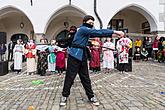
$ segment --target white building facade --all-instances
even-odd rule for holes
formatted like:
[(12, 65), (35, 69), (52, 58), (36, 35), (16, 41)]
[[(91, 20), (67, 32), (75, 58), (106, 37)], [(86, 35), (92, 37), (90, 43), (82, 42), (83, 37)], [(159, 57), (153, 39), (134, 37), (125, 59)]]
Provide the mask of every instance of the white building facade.
[(130, 33), (153, 33), (164, 34), (165, 30), (165, 0), (32, 0), (32, 4), (30, 0), (0, 0), (0, 32), (7, 32), (7, 42), (9, 42), (15, 34), (16, 35), (23, 34), (28, 36), (28, 38), (33, 38), (38, 42), (43, 36), (50, 40), (55, 38), (60, 32), (66, 29), (69, 29), (70, 26), (74, 25), (78, 27), (82, 22), (82, 19), (86, 14), (94, 16), (96, 20), (95, 23), (95, 28), (110, 28), (119, 30), (122, 29), (126, 29)]

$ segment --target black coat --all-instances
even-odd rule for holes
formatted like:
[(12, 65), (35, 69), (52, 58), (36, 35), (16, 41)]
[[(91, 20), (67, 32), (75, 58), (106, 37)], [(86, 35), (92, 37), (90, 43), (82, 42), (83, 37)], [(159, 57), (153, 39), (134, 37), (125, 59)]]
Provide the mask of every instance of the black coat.
[[(13, 51), (14, 47), (14, 44), (13, 43), (9, 43), (8, 45), (8, 49), (9, 51)], [(12, 50), (10, 47), (12, 44)]]
[(6, 47), (5, 44), (0, 44), (0, 52), (1, 56), (3, 53), (4, 55), (6, 51)]
[(67, 37), (64, 39), (60, 39), (62, 40), (56, 41), (58, 42), (58, 46), (64, 48), (71, 47), (72, 43), (72, 42), (74, 38), (75, 33), (69, 33)]

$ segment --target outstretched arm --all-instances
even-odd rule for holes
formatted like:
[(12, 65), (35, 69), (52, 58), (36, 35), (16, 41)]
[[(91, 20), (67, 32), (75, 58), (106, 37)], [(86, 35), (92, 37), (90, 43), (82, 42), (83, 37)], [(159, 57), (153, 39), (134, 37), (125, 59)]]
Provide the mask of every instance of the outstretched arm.
[(119, 38), (123, 37), (125, 35), (124, 32), (120, 31), (114, 31), (115, 36), (116, 35), (120, 37)]
[(124, 32), (120, 31), (118, 31), (107, 29), (102, 29), (98, 30), (94, 29), (87, 29), (86, 31), (88, 35), (89, 33), (90, 37), (112, 37), (112, 34), (114, 34), (118, 36), (119, 36), (119, 38), (124, 36)]

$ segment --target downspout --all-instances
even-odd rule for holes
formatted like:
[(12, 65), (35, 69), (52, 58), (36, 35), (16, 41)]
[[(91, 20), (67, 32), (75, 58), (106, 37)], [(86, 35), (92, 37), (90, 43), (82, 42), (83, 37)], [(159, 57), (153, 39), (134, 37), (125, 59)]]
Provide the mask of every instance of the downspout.
[(94, 12), (100, 24), (100, 29), (102, 29), (103, 25), (102, 21), (97, 12), (97, 6), (96, 8), (97, 4), (97, 0), (94, 0)]
[(33, 6), (33, 2), (34, 1), (30, 0), (31, 4), (31, 6)]

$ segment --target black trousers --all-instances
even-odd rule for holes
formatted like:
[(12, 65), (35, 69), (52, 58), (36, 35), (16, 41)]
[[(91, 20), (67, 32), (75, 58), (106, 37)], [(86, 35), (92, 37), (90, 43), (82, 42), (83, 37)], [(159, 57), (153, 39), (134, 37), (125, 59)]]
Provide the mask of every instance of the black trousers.
[(119, 66), (118, 70), (122, 72), (125, 71), (126, 71), (126, 69), (127, 63), (120, 63)]
[(65, 79), (64, 84), (62, 95), (65, 97), (68, 97), (70, 94), (70, 90), (72, 85), (73, 85), (75, 77), (76, 77), (77, 73), (78, 73), (82, 84), (85, 90), (86, 94), (88, 98), (89, 99), (93, 97), (94, 97), (94, 95), (91, 85), (91, 79), (90, 81), (88, 70), (87, 59), (85, 59), (82, 61), (80, 61), (73, 57), (69, 55), (67, 63), (67, 67)]
[(146, 49), (148, 52), (148, 58), (151, 58), (152, 56), (152, 48), (148, 48)]
[(12, 61), (13, 57), (13, 51), (9, 50), (8, 55), (8, 61)]
[(154, 50), (154, 57), (156, 61), (158, 58), (158, 53), (157, 55), (158, 51), (159, 50)]

